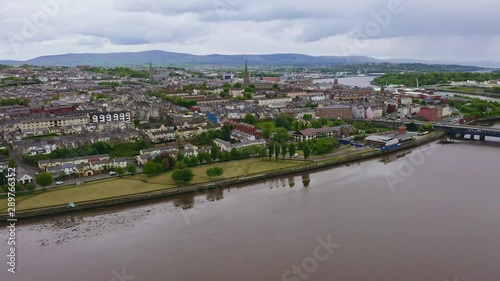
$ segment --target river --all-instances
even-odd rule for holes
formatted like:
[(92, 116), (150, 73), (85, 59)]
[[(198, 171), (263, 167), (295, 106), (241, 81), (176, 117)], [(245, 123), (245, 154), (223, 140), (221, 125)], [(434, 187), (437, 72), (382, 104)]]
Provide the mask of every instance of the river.
[[(368, 87), (372, 86), (371, 83), (376, 76), (367, 76), (359, 77), (355, 76), (353, 77), (348, 77), (338, 78), (340, 84), (351, 86)], [(441, 92), (439, 91), (435, 93), (443, 97), (448, 96), (452, 97), (458, 95), (464, 96), (472, 98), (478, 98), (489, 101), (493, 101), (500, 102), (500, 98), (489, 97), (485, 96), (477, 95), (472, 95), (459, 93), (449, 92)], [(318, 79), (314, 80), (314, 83), (331, 83), (335, 80), (333, 79)]]
[[(365, 87), (369, 87), (372, 86), (371, 83), (376, 76), (363, 76), (361, 77), (355, 76), (351, 77), (346, 77), (338, 78), (340, 84), (351, 86)], [(335, 79), (336, 78), (331, 78), (329, 79), (317, 79), (312, 82), (314, 83), (333, 83)]]
[[(7, 273), (6, 262), (7, 245), (3, 242), (0, 248), (2, 281), (111, 281), (154, 281), (158, 280), (179, 281), (269, 281), (282, 280), (345, 281), (382, 280), (386, 281), (419, 280), (441, 281), (445, 280), (492, 281), (500, 280), (500, 187), (497, 177), (500, 153), (500, 143), (464, 143), (457, 144), (431, 144), (413, 151), (409, 154), (362, 162), (357, 164), (279, 178), (258, 183), (211, 191), (201, 194), (186, 195), (117, 207), (22, 222), (17, 234), (18, 269), (16, 275)], [(1, 237), (6, 237), (7, 231), (2, 226)]]

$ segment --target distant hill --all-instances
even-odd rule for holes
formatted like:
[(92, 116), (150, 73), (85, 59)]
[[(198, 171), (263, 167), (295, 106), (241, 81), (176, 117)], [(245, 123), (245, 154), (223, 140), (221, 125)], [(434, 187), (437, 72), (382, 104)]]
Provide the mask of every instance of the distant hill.
[(479, 62), (439, 62), (405, 59), (397, 59), (381, 60), (364, 56), (312, 56), (300, 54), (276, 54), (254, 55), (222, 55), (218, 54), (206, 55), (195, 55), (184, 53), (178, 53), (155, 50), (150, 51), (113, 53), (99, 53), (63, 54), (59, 55), (43, 56), (25, 61), (0, 60), (0, 64), (9, 65), (21, 65), (25, 64), (41, 66), (67, 66), (72, 67), (80, 65), (101, 66), (134, 66), (147, 65), (150, 61), (157, 66), (193, 66), (197, 65), (228, 66), (241, 66), (246, 59), (253, 66), (322, 66), (347, 65), (388, 62), (393, 63), (449, 64), (454, 64), (494, 68), (500, 68), (500, 62), (487, 61)]
[(41, 66), (75, 66), (80, 65), (103, 66), (122, 66), (145, 65), (151, 61), (156, 65), (177, 65), (181, 66), (194, 65), (210, 65), (241, 66), (247, 58), (251, 65), (258, 66), (277, 66), (320, 65), (358, 64), (369, 63), (377, 63), (382, 61), (372, 58), (360, 56), (343, 57), (339, 56), (311, 56), (299, 54), (280, 54), (258, 55), (221, 55), (217, 54), (209, 55), (194, 55), (182, 53), (177, 53), (161, 51), (145, 51), (143, 52), (111, 53), (95, 54), (88, 53), (55, 55), (38, 57), (27, 61), (0, 61), (0, 64), (11, 65), (20, 65), (25, 64)]

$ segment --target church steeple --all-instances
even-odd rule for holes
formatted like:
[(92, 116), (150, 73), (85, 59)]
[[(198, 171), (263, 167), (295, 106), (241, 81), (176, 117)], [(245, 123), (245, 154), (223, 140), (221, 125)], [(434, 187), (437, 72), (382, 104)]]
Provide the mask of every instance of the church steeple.
[(149, 77), (151, 83), (153, 80), (153, 70), (152, 63), (150, 60), (149, 73)]
[(248, 68), (248, 62), (246, 59), (245, 64), (244, 81), (243, 86), (245, 87), (249, 86), (250, 82)]

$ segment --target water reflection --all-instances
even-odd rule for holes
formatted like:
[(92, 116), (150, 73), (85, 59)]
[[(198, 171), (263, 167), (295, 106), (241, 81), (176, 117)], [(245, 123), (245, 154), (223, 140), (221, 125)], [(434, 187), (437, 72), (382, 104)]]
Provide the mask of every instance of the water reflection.
[(185, 210), (194, 207), (194, 199), (196, 195), (196, 193), (187, 193), (174, 198), (173, 201), (174, 206), (179, 207)]
[(309, 172), (305, 172), (307, 173), (302, 174), (302, 182), (304, 187), (309, 187), (311, 181), (310, 177), (310, 173)]
[(206, 197), (209, 202), (218, 201), (224, 199), (224, 189), (220, 188), (214, 188), (206, 191)]

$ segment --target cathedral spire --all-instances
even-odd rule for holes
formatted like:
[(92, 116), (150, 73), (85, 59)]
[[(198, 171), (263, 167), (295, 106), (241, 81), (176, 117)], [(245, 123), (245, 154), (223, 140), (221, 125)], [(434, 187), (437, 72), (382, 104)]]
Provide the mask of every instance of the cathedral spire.
[(149, 77), (151, 83), (153, 80), (153, 70), (152, 63), (150, 60), (149, 73)]
[(249, 86), (250, 82), (248, 68), (248, 62), (246, 59), (245, 64), (244, 81), (243, 86), (245, 87)]

